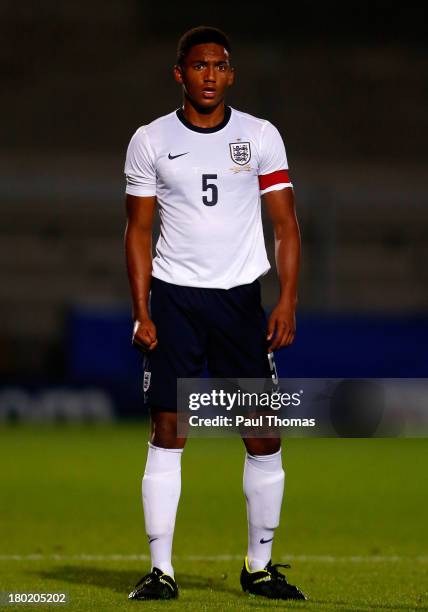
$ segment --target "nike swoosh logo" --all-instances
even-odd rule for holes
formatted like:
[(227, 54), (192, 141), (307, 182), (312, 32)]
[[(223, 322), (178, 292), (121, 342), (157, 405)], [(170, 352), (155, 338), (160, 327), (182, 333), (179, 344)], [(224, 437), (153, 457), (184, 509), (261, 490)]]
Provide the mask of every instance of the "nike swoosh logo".
[(190, 152), (184, 152), (186, 153), (182, 153), (177, 155), (171, 155), (171, 153), (169, 153), (168, 158), (168, 159), (172, 160), (181, 156), (188, 154)]
[(268, 540), (264, 540), (263, 537), (261, 540), (260, 538), (260, 543), (263, 544), (270, 542), (274, 539), (272, 538)]
[(149, 539), (149, 544), (158, 539), (158, 537), (153, 538)]

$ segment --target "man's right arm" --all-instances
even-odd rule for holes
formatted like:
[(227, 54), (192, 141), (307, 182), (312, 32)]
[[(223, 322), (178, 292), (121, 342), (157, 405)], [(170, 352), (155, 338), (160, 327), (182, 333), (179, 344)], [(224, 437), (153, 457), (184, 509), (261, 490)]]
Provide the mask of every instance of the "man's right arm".
[(154, 349), (157, 344), (156, 328), (150, 317), (148, 305), (152, 273), (152, 235), (154, 214), (156, 202), (156, 196), (141, 197), (127, 194), (126, 199), (127, 223), (125, 233), (125, 247), (128, 275), (132, 297), (134, 328), (132, 343), (145, 351)]

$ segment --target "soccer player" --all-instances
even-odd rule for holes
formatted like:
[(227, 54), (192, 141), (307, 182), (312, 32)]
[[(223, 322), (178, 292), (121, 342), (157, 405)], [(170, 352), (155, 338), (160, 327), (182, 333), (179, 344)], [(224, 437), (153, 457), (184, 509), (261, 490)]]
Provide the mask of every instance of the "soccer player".
[[(206, 362), (211, 375), (220, 378), (271, 378), (268, 354), (291, 343), (294, 339), (300, 240), (284, 143), (277, 129), (267, 121), (225, 106), (225, 96), (234, 79), (229, 40), (223, 32), (213, 27), (197, 27), (182, 35), (173, 76), (183, 89), (183, 107), (138, 129), (129, 143), (125, 167), (127, 201), (126, 256), (133, 303), (133, 344), (145, 351), (144, 389), (151, 416), (151, 434), (142, 488), (145, 525), (152, 561), (151, 571), (140, 580), (128, 598), (145, 600), (177, 598), (178, 594), (171, 558), (174, 528), (181, 487), (181, 458), (186, 438), (177, 437), (176, 378), (200, 377)], [(280, 438), (245, 438), (246, 453), (243, 480), (248, 520), (248, 548), (241, 574), (241, 586), (246, 592), (274, 599), (306, 599), (301, 591), (289, 583), (270, 558), (275, 529), (278, 525), (284, 486)], [(260, 195), (273, 223), (280, 296), (267, 323), (261, 303), (259, 277), (270, 269), (263, 236)], [(159, 207), (161, 230), (152, 261), (152, 229), (155, 206)]]

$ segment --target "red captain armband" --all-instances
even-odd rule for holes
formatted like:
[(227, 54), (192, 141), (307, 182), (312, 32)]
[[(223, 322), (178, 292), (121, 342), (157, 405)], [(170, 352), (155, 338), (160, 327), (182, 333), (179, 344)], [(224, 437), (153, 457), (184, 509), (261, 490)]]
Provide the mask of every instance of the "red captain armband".
[(285, 183), (290, 183), (289, 175), (288, 170), (280, 170), (267, 174), (263, 175), (259, 175), (259, 182), (260, 192), (274, 185)]

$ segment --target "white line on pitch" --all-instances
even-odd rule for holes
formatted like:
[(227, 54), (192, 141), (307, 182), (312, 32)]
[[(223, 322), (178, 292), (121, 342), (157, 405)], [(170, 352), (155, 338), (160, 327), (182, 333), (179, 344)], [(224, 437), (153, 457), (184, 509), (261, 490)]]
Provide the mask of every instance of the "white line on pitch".
[[(384, 555), (356, 555), (346, 556), (324, 555), (279, 555), (278, 558), (289, 561), (331, 563), (343, 563), (347, 562), (354, 563), (378, 563), (387, 562), (414, 561), (422, 563), (428, 563), (428, 555), (420, 556)], [(0, 561), (147, 561), (150, 559), (149, 555), (143, 554), (102, 554), (98, 555), (94, 554), (76, 554), (72, 555), (50, 554), (29, 554), (25, 555), (15, 554), (4, 555), (0, 554)], [(242, 560), (242, 555), (221, 554), (217, 555), (174, 555), (174, 559), (178, 561), (187, 561), (214, 562)]]

